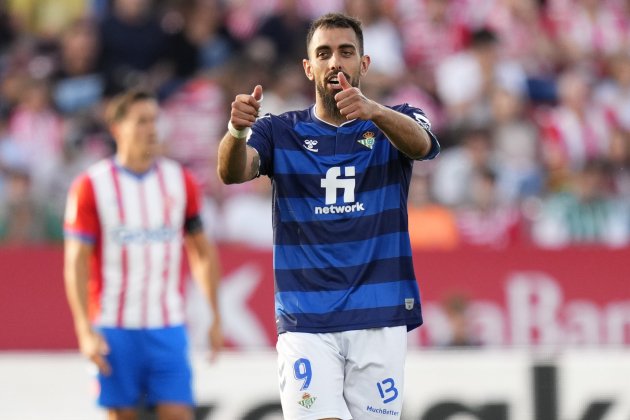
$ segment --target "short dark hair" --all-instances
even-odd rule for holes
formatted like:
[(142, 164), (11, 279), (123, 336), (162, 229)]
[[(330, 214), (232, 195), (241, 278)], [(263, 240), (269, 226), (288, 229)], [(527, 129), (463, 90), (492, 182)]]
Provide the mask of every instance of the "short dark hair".
[(148, 90), (140, 89), (131, 89), (114, 96), (110, 101), (107, 107), (106, 114), (106, 123), (109, 125), (119, 122), (127, 116), (130, 106), (136, 103), (147, 100), (157, 100), (156, 95)]
[(355, 32), (358, 42), (360, 56), (364, 55), (364, 50), (363, 33), (361, 23), (358, 19), (339, 13), (329, 13), (322, 16), (311, 23), (306, 39), (307, 55), (309, 46), (315, 31), (321, 27), (324, 28), (350, 28)]

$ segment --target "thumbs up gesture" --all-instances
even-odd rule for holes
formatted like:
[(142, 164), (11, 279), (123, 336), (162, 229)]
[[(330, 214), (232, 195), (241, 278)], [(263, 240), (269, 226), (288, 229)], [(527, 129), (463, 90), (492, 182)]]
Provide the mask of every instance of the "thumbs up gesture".
[(237, 130), (243, 130), (252, 126), (258, 117), (261, 104), (263, 97), (263, 89), (261, 85), (257, 85), (251, 94), (238, 94), (231, 105), (230, 124)]
[(359, 88), (352, 86), (343, 72), (338, 72), (338, 80), (342, 90), (335, 95), (337, 106), (342, 116), (349, 120), (355, 119), (368, 120), (372, 119), (374, 115), (378, 110), (378, 104), (375, 102), (365, 97)]

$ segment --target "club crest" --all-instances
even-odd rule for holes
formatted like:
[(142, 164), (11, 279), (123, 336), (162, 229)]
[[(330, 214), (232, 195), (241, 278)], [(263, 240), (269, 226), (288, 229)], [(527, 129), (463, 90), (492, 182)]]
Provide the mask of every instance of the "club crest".
[(372, 131), (368, 131), (362, 134), (363, 138), (358, 140), (358, 143), (372, 150), (375, 142), (375, 135)]

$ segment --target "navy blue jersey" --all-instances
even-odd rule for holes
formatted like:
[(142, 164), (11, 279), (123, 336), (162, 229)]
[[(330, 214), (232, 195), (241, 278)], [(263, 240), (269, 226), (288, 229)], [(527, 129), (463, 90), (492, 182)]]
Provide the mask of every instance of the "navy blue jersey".
[[(407, 197), (414, 161), (395, 148), (372, 121), (351, 120), (338, 127), (319, 120), (312, 109), (262, 117), (254, 125), (248, 144), (258, 151), (260, 158), (260, 174), (270, 176), (273, 186), (273, 202), (275, 309), (278, 332), (290, 331), (319, 333), (405, 325), (411, 330), (422, 323), (421, 308), (418, 288), (414, 273), (407, 218)], [(421, 110), (405, 104), (391, 108), (412, 117), (430, 134), (432, 145), (427, 158), (431, 159), (439, 153), (439, 143), (430, 131), (429, 121)]]

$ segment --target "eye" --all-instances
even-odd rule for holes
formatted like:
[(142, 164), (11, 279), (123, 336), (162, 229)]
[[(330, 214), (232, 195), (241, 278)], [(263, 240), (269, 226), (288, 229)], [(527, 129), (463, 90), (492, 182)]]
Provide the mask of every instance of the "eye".
[(325, 51), (319, 51), (316, 56), (319, 58), (327, 58), (329, 56), (329, 52)]

